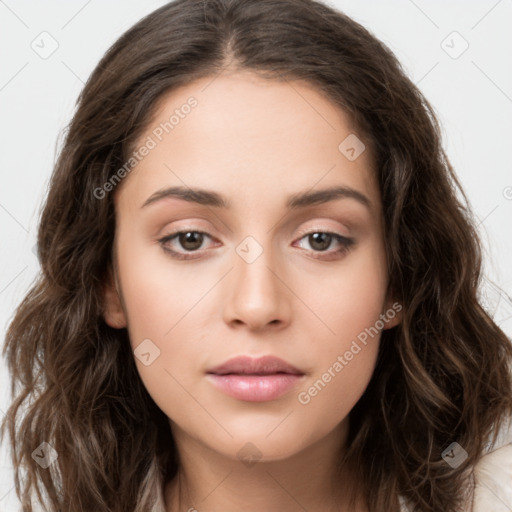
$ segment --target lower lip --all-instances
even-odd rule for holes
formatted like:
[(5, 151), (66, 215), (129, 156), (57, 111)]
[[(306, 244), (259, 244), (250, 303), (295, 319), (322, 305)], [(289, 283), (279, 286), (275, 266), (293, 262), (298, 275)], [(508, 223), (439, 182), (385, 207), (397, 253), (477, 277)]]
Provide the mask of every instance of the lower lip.
[(282, 374), (260, 375), (250, 375), (230, 374), (226, 375), (208, 374), (212, 383), (219, 389), (225, 393), (237, 399), (254, 402), (261, 402), (273, 400), (279, 398), (295, 386), (302, 379), (303, 375), (287, 374)]

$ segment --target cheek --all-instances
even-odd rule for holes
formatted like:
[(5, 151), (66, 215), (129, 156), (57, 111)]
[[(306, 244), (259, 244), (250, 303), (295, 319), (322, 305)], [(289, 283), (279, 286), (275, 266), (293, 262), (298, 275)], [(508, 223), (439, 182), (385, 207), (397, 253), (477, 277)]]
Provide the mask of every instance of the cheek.
[(300, 297), (304, 297), (314, 316), (310, 315), (312, 325), (315, 315), (318, 319), (317, 326), (326, 342), (321, 344), (322, 351), (332, 349), (345, 351), (344, 344), (355, 338), (366, 328), (374, 325), (383, 311), (386, 297), (387, 273), (384, 249), (379, 240), (375, 239), (367, 242), (358, 250), (347, 255), (337, 266), (326, 267), (318, 275), (305, 273), (295, 280), (294, 289)]
[[(129, 329), (132, 341), (134, 345), (141, 339), (154, 337), (163, 340), (170, 336), (175, 328), (198, 303), (207, 290), (214, 276), (206, 280), (197, 278), (197, 272), (193, 270), (191, 265), (173, 263), (161, 248), (151, 243), (133, 243), (129, 242), (124, 243), (121, 235), (119, 245), (118, 268), (121, 276), (123, 294), (128, 312)], [(125, 248), (124, 254), (121, 247)]]
[(386, 296), (387, 277), (382, 247), (375, 243), (367, 246), (345, 262), (335, 273), (331, 272), (324, 287), (309, 287), (307, 297), (324, 326), (317, 324), (323, 334), (314, 336), (312, 329), (308, 338), (312, 341), (307, 348), (310, 354), (314, 354), (315, 370), (308, 383), (299, 390), (297, 401), (307, 414), (308, 421), (317, 422), (318, 429), (327, 431), (332, 428), (348, 414), (365, 390), (372, 376), (378, 354), (379, 342), (383, 324), (380, 320)]
[(120, 236), (118, 256), (118, 268), (122, 284), (122, 290), (127, 310), (129, 338), (139, 374), (146, 388), (159, 407), (166, 413), (186, 406), (191, 397), (183, 390), (191, 388), (194, 376), (198, 374), (198, 345), (193, 341), (197, 326), (197, 315), (201, 308), (201, 298), (213, 284), (201, 280), (199, 289), (195, 284), (199, 281), (190, 268), (185, 266), (171, 266), (159, 249), (147, 244), (146, 246), (127, 243)]

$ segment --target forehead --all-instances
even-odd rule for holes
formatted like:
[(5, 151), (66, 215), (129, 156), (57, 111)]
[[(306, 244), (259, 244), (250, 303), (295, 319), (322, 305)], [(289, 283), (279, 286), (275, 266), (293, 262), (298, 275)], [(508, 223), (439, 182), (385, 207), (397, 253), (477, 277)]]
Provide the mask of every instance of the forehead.
[(238, 197), (241, 202), (256, 204), (313, 187), (323, 188), (340, 184), (356, 189), (377, 201), (378, 196), (371, 150), (349, 115), (333, 103), (312, 85), (301, 81), (277, 81), (260, 78), (249, 72), (238, 72), (231, 74), (204, 78), (172, 91), (159, 99), (154, 114), (135, 145), (135, 151), (143, 146), (152, 147), (123, 181), (120, 199), (129, 198), (131, 204), (142, 205), (152, 193), (165, 186), (198, 187), (215, 190), (221, 189), (225, 195)]

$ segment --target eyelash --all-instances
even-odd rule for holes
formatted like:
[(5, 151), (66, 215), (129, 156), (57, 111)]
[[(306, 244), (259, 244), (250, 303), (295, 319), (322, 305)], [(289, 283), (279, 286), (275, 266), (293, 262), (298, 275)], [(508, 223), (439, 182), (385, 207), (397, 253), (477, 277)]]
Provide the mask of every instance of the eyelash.
[[(350, 249), (355, 242), (354, 239), (345, 237), (336, 233), (329, 231), (323, 231), (318, 229), (303, 233), (298, 240), (305, 238), (310, 235), (319, 233), (324, 234), (331, 235), (333, 240), (334, 240), (341, 244), (341, 248), (334, 251), (316, 251), (312, 250), (312, 252), (322, 254), (327, 254), (328, 258), (316, 256), (312, 256), (316, 259), (329, 260), (334, 259), (338, 256), (340, 257), (350, 250)], [(170, 254), (172, 258), (179, 260), (188, 260), (199, 259), (196, 257), (192, 257), (168, 248), (164, 245), (176, 238), (181, 234), (192, 233), (201, 234), (213, 239), (213, 237), (206, 232), (200, 230), (190, 229), (183, 229), (185, 230), (176, 231), (157, 240), (166, 253)], [(198, 253), (198, 251), (189, 251), (189, 254), (193, 254)]]

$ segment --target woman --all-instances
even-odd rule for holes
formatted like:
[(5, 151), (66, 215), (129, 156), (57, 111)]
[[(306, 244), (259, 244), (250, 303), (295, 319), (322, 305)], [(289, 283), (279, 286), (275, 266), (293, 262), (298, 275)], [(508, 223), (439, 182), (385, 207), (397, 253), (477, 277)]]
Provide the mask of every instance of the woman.
[(38, 246), (42, 272), (10, 323), (4, 351), (18, 392), (2, 426), (10, 432), (16, 472), (28, 475), (17, 491), (27, 511), (30, 493), (44, 485), (44, 501), (56, 510), (135, 511), (301, 510), (320, 511), (483, 511), (507, 498), (508, 484), (499, 480), (510, 467), (511, 343), (478, 302), (480, 248), (470, 209), (456, 198), (459, 184), (440, 143), (439, 127), (430, 105), (406, 76), (392, 53), (355, 21), (321, 3), (309, 0), (176, 0), (147, 16), (122, 36), (99, 63), (82, 92), (52, 179), (39, 227)]

